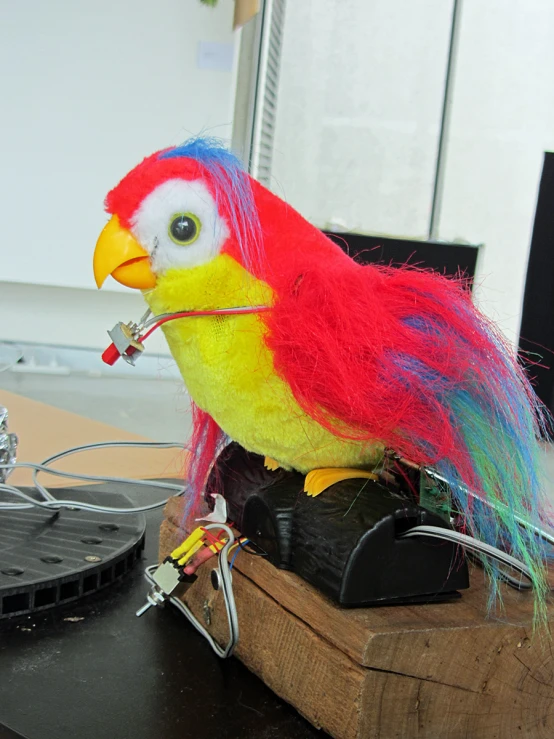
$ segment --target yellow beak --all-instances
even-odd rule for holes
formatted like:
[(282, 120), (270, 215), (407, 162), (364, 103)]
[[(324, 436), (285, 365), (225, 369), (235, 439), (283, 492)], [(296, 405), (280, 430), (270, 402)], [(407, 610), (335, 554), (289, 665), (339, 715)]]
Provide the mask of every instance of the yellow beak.
[(140, 245), (129, 231), (121, 226), (117, 216), (114, 214), (101, 233), (96, 245), (93, 260), (93, 267), (96, 283), (99, 289), (106, 279), (110, 275), (120, 283), (129, 287), (139, 289), (149, 289), (156, 286), (156, 278), (150, 268), (149, 255)]

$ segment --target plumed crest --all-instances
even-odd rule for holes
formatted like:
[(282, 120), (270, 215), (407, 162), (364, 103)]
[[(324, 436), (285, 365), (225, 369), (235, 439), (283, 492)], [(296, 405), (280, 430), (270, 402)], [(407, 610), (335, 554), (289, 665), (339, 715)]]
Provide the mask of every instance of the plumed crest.
[(203, 179), (213, 195), (219, 212), (228, 219), (231, 232), (237, 245), (241, 260), (246, 267), (253, 267), (259, 264), (262, 252), (261, 229), (250, 178), (239, 159), (218, 139), (198, 136), (190, 139), (180, 145), (157, 152), (144, 160), (128, 174), (106, 197), (106, 211), (117, 214), (124, 226), (129, 227), (135, 213), (144, 199), (158, 186), (169, 179)]
[(199, 164), (209, 173), (211, 180), (210, 184), (219, 210), (227, 214), (231, 222), (231, 227), (237, 241), (244, 266), (250, 267), (259, 261), (261, 254), (261, 231), (259, 218), (252, 190), (250, 179), (238, 157), (224, 146), (222, 141), (215, 138), (198, 136), (188, 140), (181, 145), (162, 152), (159, 156), (160, 160), (184, 158), (192, 159)]

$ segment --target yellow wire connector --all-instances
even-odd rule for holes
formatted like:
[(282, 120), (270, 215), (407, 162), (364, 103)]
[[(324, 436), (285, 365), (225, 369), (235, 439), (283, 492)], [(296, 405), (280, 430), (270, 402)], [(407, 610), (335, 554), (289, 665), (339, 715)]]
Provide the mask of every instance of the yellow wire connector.
[[(170, 598), (179, 585), (183, 583), (193, 583), (196, 579), (196, 575), (186, 575), (182, 569), (186, 564), (202, 547), (207, 546), (214, 554), (218, 554), (225, 546), (229, 542), (229, 538), (222, 540), (213, 541), (213, 536), (210, 535), (205, 527), (197, 527), (157, 568), (150, 578), (152, 585), (151, 589), (147, 596), (147, 603), (137, 611), (136, 615), (140, 616), (153, 606), (161, 605)], [(210, 543), (208, 537), (212, 539)]]
[(205, 527), (197, 527), (187, 538), (182, 544), (172, 551), (170, 557), (180, 565), (185, 565), (205, 544), (216, 555), (224, 546), (227, 540), (219, 541), (209, 544), (207, 541), (207, 535)]

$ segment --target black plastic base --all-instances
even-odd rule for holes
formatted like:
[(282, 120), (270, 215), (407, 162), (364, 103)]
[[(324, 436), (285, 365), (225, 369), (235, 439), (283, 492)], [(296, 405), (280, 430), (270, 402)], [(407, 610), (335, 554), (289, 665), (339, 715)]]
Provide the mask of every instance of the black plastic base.
[[(32, 613), (73, 601), (97, 591), (124, 577), (141, 557), (144, 544), (145, 518), (143, 514), (109, 515), (93, 512), (66, 510), (55, 513), (36, 508), (22, 511), (0, 512), (0, 619)], [(60, 498), (106, 506), (129, 507), (134, 504), (125, 495), (113, 492), (108, 485), (97, 485), (94, 491), (75, 488), (56, 489), (56, 495)]]
[[(348, 480), (336, 484), (314, 499), (303, 493), (304, 477), (298, 473), (279, 470), (273, 473), (265, 469), (262, 457), (247, 452), (235, 443), (222, 452), (216, 466), (228, 506), (230, 520), (234, 521), (240, 531), (262, 549), (275, 566), (293, 571), (340, 604), (347, 607), (432, 602), (458, 597), (457, 590), (470, 587), (464, 552), (454, 544), (424, 537), (401, 539), (400, 535), (412, 527), (423, 524), (447, 528), (444, 520), (382, 484), (371, 480)], [(213, 490), (214, 475), (208, 489)]]

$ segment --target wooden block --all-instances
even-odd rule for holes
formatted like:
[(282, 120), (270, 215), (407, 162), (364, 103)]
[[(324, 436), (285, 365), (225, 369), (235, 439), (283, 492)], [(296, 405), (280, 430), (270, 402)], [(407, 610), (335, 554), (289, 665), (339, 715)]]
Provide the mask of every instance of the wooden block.
[[(337, 739), (392, 739), (398, 737), (433, 739), (476, 739), (551, 738), (554, 734), (554, 662), (551, 643), (545, 635), (531, 636), (532, 601), (529, 594), (505, 589), (503, 613), (486, 618), (486, 586), (480, 570), (472, 570), (472, 586), (457, 603), (342, 610), (294, 574), (278, 570), (263, 559), (240, 552), (235, 561), (232, 577), (241, 631), (236, 656), (280, 696), (295, 706), (307, 719)], [(198, 581), (186, 592), (185, 601), (221, 644), (227, 640), (227, 624), (222, 594), (211, 589), (209, 562), (200, 568)], [(160, 561), (187, 535), (180, 527), (183, 502), (175, 498), (168, 503), (160, 537)]]

